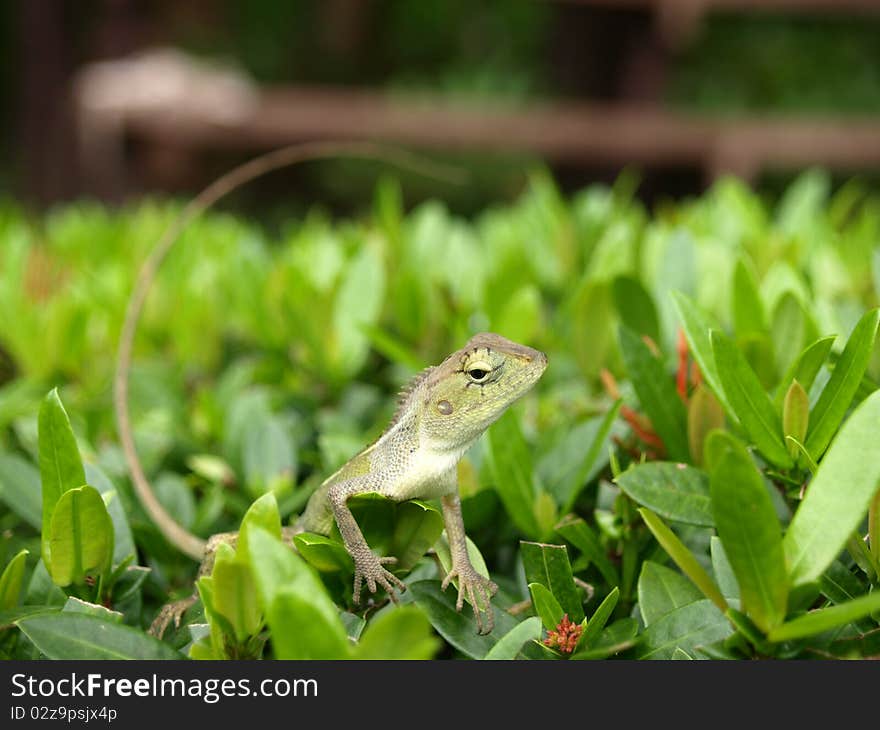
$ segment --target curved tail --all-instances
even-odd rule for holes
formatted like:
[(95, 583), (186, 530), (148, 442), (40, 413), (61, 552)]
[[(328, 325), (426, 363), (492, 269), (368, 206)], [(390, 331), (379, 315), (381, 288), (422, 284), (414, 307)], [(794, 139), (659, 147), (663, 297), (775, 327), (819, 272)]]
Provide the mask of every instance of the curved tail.
[(207, 542), (184, 529), (160, 504), (144, 471), (135, 446), (128, 407), (129, 378), (134, 340), (147, 295), (164, 259), (189, 223), (219, 200), (246, 183), (275, 170), (307, 161), (346, 157), (386, 162), (425, 176), (449, 182), (461, 182), (462, 170), (428, 160), (412, 153), (367, 142), (314, 142), (293, 145), (270, 152), (242, 164), (217, 179), (199, 193), (170, 225), (142, 265), (129, 300), (119, 342), (114, 383), (114, 405), (118, 432), (137, 496), (150, 517), (168, 541), (195, 560), (202, 560)]

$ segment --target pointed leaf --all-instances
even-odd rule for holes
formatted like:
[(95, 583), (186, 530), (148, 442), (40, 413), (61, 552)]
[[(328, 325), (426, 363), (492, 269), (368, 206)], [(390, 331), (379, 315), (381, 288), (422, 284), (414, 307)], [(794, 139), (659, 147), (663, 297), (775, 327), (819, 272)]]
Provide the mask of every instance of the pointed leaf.
[(533, 608), (544, 626), (548, 631), (555, 630), (557, 626), (562, 620), (565, 614), (559, 603), (550, 591), (542, 583), (529, 583), (528, 586), (532, 601)]
[(682, 464), (663, 462), (650, 462), (631, 467), (617, 478), (616, 482), (624, 492), (637, 502), (649, 508), (669, 520), (701, 526), (710, 527), (714, 525), (710, 503), (708, 478), (702, 470)]
[(32, 616), (19, 620), (16, 625), (48, 659), (78, 660), (113, 659), (184, 659), (182, 655), (163, 642), (131, 627), (82, 613), (59, 612)]
[(499, 640), (485, 656), (485, 660), (511, 660), (516, 658), (524, 644), (531, 640), (538, 640), (541, 636), (541, 620), (537, 617), (531, 617), (526, 619), (512, 629)]
[(615, 587), (603, 600), (589, 619), (585, 628), (578, 642), (578, 648), (589, 648), (596, 642), (605, 627), (606, 624), (618, 603), (620, 592), (618, 587)]
[(42, 490), (42, 553), (47, 565), (51, 565), (51, 548), (49, 542), (50, 524), (57, 502), (65, 492), (86, 484), (85, 474), (78, 448), (67, 414), (61, 402), (56, 388), (48, 394), (41, 405), (38, 422), (39, 434), (39, 462)]
[(526, 579), (530, 583), (540, 583), (550, 590), (564, 611), (575, 624), (583, 620), (584, 614), (581, 600), (574, 582), (571, 567), (565, 546), (521, 541), (521, 553)]
[(24, 582), (24, 575), (26, 564), (26, 558), (29, 553), (28, 549), (23, 549), (10, 560), (0, 576), (0, 611), (8, 611), (13, 609), (18, 605)]
[(714, 582), (698, 562), (696, 558), (681, 541), (662, 521), (659, 517), (648, 509), (641, 507), (638, 511), (658, 542), (670, 556), (683, 573), (689, 577), (705, 596), (711, 600), (723, 611), (727, 609), (727, 604)]
[(809, 430), (805, 446), (814, 460), (818, 462), (844, 417), (867, 369), (874, 347), (880, 316), (880, 308), (875, 308), (865, 313), (855, 327), (831, 375), (812, 411)]
[(628, 376), (638, 396), (641, 406), (664, 445), (670, 459), (678, 461), (688, 461), (687, 426), (684, 406), (676, 391), (673, 380), (667, 373), (662, 361), (655, 357), (640, 337), (622, 324), (619, 330), (619, 340), (621, 351)]
[(821, 367), (827, 359), (836, 336), (832, 335), (820, 338), (805, 348), (790, 366), (781, 380), (774, 403), (777, 407), (781, 408), (787, 389), (794, 380), (798, 381), (806, 391), (809, 391)]
[(785, 619), (788, 591), (788, 586), (782, 542), (781, 529), (772, 502), (761, 477), (750, 458), (732, 450), (725, 453), (712, 470), (710, 484), (716, 527), (727, 557), (737, 578), (743, 610), (765, 634)]
[(113, 525), (100, 494), (95, 488), (86, 485), (65, 491), (57, 502), (52, 514), (47, 541), (51, 558), (48, 567), (53, 580), (59, 586), (82, 583), (87, 573), (94, 570), (103, 572), (109, 569), (113, 553)]
[(764, 456), (774, 464), (785, 470), (794, 465), (784, 443), (779, 417), (757, 376), (731, 340), (719, 331), (713, 330), (710, 336), (718, 374), (723, 385), (726, 396), (746, 432)]
[(692, 582), (674, 570), (649, 560), (643, 563), (638, 582), (638, 600), (640, 612), (645, 625), (649, 626), (664, 615), (676, 609), (702, 599), (703, 595)]
[(768, 634), (770, 641), (779, 642), (808, 637), (836, 628), (869, 615), (876, 611), (880, 611), (880, 591), (876, 591), (870, 594), (860, 597), (845, 603), (809, 612), (777, 627)]
[(817, 580), (844, 547), (849, 537), (863, 519), (880, 482), (880, 453), (877, 446), (880, 429), (880, 390), (861, 403), (843, 425), (831, 444), (809, 486), (804, 499), (798, 508), (789, 526), (784, 539), (785, 556), (792, 585), (796, 586)]

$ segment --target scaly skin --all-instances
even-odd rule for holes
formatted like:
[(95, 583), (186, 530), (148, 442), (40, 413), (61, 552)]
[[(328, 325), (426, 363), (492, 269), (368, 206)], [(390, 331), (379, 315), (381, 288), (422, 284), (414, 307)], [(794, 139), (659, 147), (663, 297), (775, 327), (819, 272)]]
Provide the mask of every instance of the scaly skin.
[[(395, 563), (395, 557), (377, 557), (366, 542), (348, 506), (348, 498), (373, 491), (395, 501), (440, 498), (445, 526), (453, 563), (441, 586), (445, 590), (453, 579), (458, 581), (457, 609), (461, 611), (465, 597), (473, 607), (478, 633), (490, 633), (495, 623), (490, 601), (497, 591), (495, 583), (478, 573), (469, 560), (457, 486), (457, 464), (463, 454), (506, 409), (535, 385), (548, 364), (545, 354), (488, 332), (472, 337), (463, 348), (451, 354), (440, 365), (423, 370), (405, 389), (392, 422), (378, 440), (353, 457), (315, 491), (295, 527), (284, 530), (288, 542), (293, 533), (307, 531), (327, 535), (335, 522), (355, 565), (353, 601), (359, 603), (363, 584), (373, 594), (381, 586), (393, 598), (395, 588), (405, 590), (405, 584), (384, 566)], [(190, 598), (165, 607), (151, 629), (160, 635), (172, 618), (176, 624), (194, 599)], [(234, 541), (237, 533), (225, 533), (210, 540), (200, 574), (208, 574), (217, 543)]]

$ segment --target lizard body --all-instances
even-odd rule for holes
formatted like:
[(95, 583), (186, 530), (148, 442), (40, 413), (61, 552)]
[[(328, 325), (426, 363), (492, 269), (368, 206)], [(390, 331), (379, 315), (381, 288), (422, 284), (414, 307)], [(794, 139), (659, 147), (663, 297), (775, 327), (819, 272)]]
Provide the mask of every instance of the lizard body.
[[(354, 456), (317, 488), (295, 526), (283, 528), (282, 537), (291, 546), (293, 535), (304, 530), (327, 535), (335, 522), (355, 565), (353, 600), (358, 603), (363, 582), (371, 593), (381, 586), (393, 599), (395, 587), (405, 590), (404, 583), (384, 566), (396, 562), (393, 556), (377, 557), (368, 546), (347, 504), (349, 497), (374, 491), (396, 501), (439, 498), (453, 563), (442, 584), (443, 590), (456, 577), (460, 586), (456, 607), (461, 610), (465, 596), (473, 607), (479, 633), (490, 632), (493, 624), (490, 600), (498, 587), (474, 569), (468, 556), (456, 479), (457, 463), (465, 452), (501, 414), (535, 384), (548, 364), (543, 353), (488, 332), (472, 336), (464, 347), (415, 377), (402, 394), (395, 415), (379, 439)], [(136, 327), (150, 286), (162, 261), (187, 223), (206, 208), (242, 184), (272, 170), (302, 161), (343, 155), (385, 160), (438, 177), (449, 173), (416, 158), (363, 143), (311, 143), (284, 148), (251, 161), (228, 173), (203, 191), (172, 224), (145, 263), (129, 303), (120, 343), (114, 397), (121, 440), (138, 498), (166, 538), (185, 553), (202, 561), (198, 575), (210, 574), (217, 544), (236, 542), (238, 533), (215, 534), (206, 542), (182, 528), (158, 502), (137, 455), (128, 414), (128, 379)], [(197, 600), (196, 596), (164, 606), (150, 630), (160, 636), (171, 619), (178, 623), (183, 612)]]

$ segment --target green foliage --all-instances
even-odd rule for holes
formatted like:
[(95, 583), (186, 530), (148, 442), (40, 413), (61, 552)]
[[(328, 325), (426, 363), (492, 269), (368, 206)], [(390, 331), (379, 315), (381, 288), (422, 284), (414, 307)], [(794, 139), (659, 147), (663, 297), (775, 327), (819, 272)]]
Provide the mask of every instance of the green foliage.
[[(563, 198), (546, 173), (535, 173), (520, 199), (463, 221), (434, 200), (404, 211), (400, 189), (386, 181), (370, 214), (340, 222), (316, 211), (273, 232), (218, 212), (195, 223), (162, 267), (138, 333), (130, 392), (135, 441), (161, 501), (187, 528), (203, 536), (241, 529), (237, 543), (219, 547), (212, 571), (198, 580), (199, 603), (160, 642), (145, 632), (165, 600), (190, 595), (196, 569), (170, 549), (137, 502), (118, 444), (109, 389), (124, 307), (140, 263), (176, 209), (149, 203), (112, 213), (88, 204), (60, 208), (46, 217), (40, 231), (12, 206), (0, 219), (0, 432), (0, 655), (14, 658), (103, 656), (221, 658), (427, 658), (550, 659), (875, 656), (880, 572), (878, 277), (880, 204), (853, 182), (834, 194), (824, 173), (809, 170), (772, 207), (733, 178), (719, 181), (700, 198), (645, 211), (628, 178)], [(492, 634), (477, 636), (472, 605), (456, 611), (457, 587), (439, 588), (452, 563), (437, 502), (393, 503), (374, 494), (349, 503), (373, 551), (399, 558), (391, 568), (409, 587), (394, 606), (382, 590), (357, 607), (352, 602), (352, 562), (334, 529), (329, 536), (285, 531), (323, 479), (379, 434), (394, 410), (394, 394), (420, 367), (437, 362), (476, 330), (496, 330), (548, 352), (550, 366), (538, 386), (491, 427), (485, 439), (462, 458), (458, 476), (471, 562), (498, 585)], [(576, 645), (570, 655), (549, 646), (567, 614)]]

